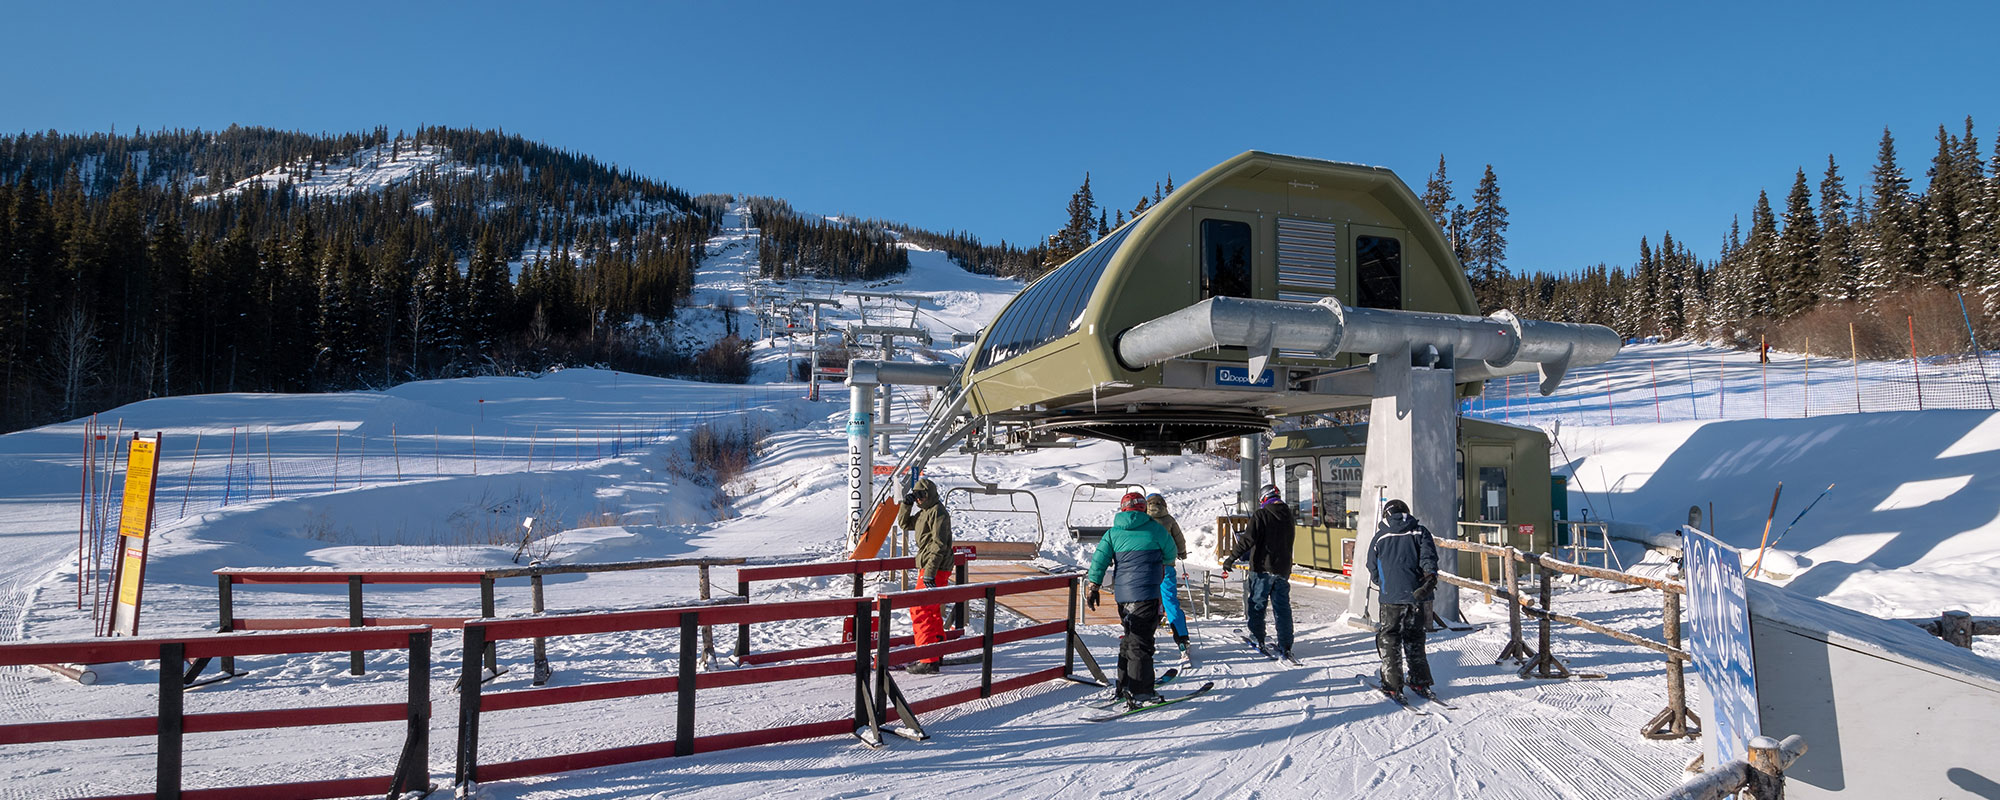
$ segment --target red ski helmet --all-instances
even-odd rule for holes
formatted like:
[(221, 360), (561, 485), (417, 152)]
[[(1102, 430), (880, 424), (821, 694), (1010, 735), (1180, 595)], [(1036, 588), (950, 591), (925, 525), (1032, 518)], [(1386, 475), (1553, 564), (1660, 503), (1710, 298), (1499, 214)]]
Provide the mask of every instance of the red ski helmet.
[(1146, 510), (1145, 501), (1144, 496), (1136, 492), (1127, 492), (1121, 499), (1119, 509), (1121, 512), (1126, 511), (1138, 511), (1142, 512)]

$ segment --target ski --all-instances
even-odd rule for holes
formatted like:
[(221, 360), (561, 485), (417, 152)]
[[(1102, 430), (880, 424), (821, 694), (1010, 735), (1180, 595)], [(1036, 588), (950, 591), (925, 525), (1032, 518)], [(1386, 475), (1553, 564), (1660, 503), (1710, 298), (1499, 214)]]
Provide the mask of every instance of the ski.
[(1369, 692), (1388, 701), (1413, 714), (1420, 716), (1429, 716), (1430, 712), (1411, 705), (1407, 698), (1403, 698), (1400, 694), (1390, 695), (1372, 675), (1365, 675), (1357, 676)]
[(1304, 666), (1303, 662), (1296, 658), (1282, 654), (1265, 645), (1258, 642), (1246, 634), (1238, 634), (1245, 644), (1264, 657), (1273, 661), (1284, 663), (1291, 666)]
[(1196, 698), (1212, 690), (1215, 684), (1211, 681), (1204, 684), (1191, 692), (1156, 703), (1123, 710), (1108, 715), (1092, 717), (1087, 717), (1085, 721), (1096, 722), (1108, 721), (1168, 706)]
[(1422, 690), (1412, 689), (1411, 691), (1424, 699), (1430, 703), (1448, 710), (1458, 710), (1458, 707), (1444, 700), (1437, 695), (1434, 689), (1426, 689)]
[[(1116, 695), (1114, 690), (1114, 696), (1108, 700), (1100, 700), (1087, 703), (1088, 707), (1103, 710), (1107, 710), (1123, 702), (1124, 698)], [(1176, 679), (1179, 675), (1179, 668), (1171, 668), (1159, 674), (1155, 681), (1155, 687), (1167, 685)]]

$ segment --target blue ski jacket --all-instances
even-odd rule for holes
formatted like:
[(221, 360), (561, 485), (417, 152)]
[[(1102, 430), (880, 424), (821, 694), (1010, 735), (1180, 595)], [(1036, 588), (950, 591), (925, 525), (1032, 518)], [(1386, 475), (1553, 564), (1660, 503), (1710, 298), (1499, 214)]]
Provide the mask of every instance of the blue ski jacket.
[(1098, 543), (1087, 576), (1089, 582), (1102, 585), (1106, 568), (1115, 563), (1113, 592), (1116, 602), (1123, 603), (1161, 599), (1160, 587), (1176, 555), (1175, 545), (1167, 530), (1144, 511), (1124, 511), (1116, 514), (1112, 526)]
[(1411, 514), (1387, 514), (1379, 523), (1365, 562), (1371, 570), (1371, 582), (1379, 587), (1379, 602), (1383, 604), (1417, 604), (1425, 599), (1416, 596), (1417, 588), (1424, 578), (1435, 574), (1438, 566), (1436, 546), (1429, 531)]

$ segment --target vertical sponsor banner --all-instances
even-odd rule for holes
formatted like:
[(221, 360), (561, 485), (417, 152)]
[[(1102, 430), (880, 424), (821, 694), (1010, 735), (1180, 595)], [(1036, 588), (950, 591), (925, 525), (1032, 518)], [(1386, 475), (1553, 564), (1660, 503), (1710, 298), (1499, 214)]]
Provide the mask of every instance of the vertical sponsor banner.
[(118, 547), (113, 578), (116, 590), (111, 629), (113, 635), (136, 636), (150, 532), (153, 523), (159, 452), (161, 438), (157, 433), (150, 441), (135, 434), (129, 448), (119, 527)]
[(1689, 641), (1690, 654), (1710, 697), (1709, 725), (1718, 765), (1747, 758), (1747, 740), (1760, 734), (1760, 719), (1745, 580), (1739, 551), (1690, 526), (1683, 529), (1691, 633)]

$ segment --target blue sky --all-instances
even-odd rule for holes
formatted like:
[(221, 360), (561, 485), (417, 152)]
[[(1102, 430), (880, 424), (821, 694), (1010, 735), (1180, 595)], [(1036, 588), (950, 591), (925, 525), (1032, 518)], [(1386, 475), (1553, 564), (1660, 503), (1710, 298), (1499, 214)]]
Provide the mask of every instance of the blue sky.
[(1463, 203), (1490, 162), (1511, 215), (1509, 265), (1517, 271), (1565, 271), (1596, 262), (1631, 263), (1640, 237), (1668, 231), (1712, 257), (1734, 214), (1746, 217), (1760, 188), (1780, 204), (1801, 165), (1815, 184), (1831, 153), (1853, 186), (1865, 183), (1884, 126), (1895, 132), (1905, 170), (1921, 183), (1940, 123), (1957, 133), (1972, 115), (1984, 154), (2000, 131), (2000, 4), (1986, 3), (1085, 3), (343, 3), (142, 4), (5, 2), (9, 69), (0, 72), (0, 130), (90, 131), (259, 125), (328, 133), (432, 124), (501, 129), (617, 164), (694, 191), (779, 195), (804, 211), (861, 215), (1024, 243), (1054, 231), (1086, 170), (1102, 205), (1126, 209), (1170, 174), (1181, 180), (1248, 148), (1387, 166), (1418, 190), (1442, 153)]

